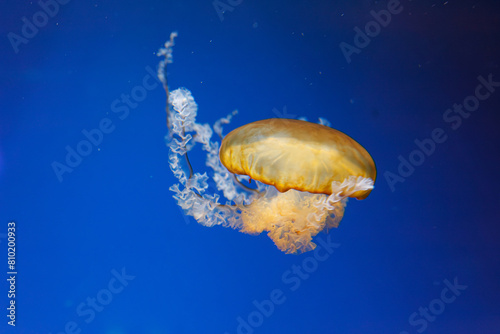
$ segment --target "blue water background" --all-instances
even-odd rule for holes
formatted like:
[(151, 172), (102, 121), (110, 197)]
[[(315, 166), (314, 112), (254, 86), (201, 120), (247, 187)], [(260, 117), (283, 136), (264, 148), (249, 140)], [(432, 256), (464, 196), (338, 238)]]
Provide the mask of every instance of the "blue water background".
[[(445, 111), (474, 93), (480, 76), (500, 81), (500, 13), (497, 1), (401, 1), (402, 11), (347, 62), (338, 44), (354, 44), (355, 28), (374, 20), (370, 12), (387, 9), (387, 1), (330, 1), (320, 0), (224, 1), (232, 9), (218, 15), (212, 1), (189, 0), (179, 1), (70, 1), (15, 53), (7, 33), (21, 34), (24, 15), (30, 20), (41, 8), (38, 3), (9, 1), (0, 4), (0, 268), (0, 333), (93, 333), (116, 334), (143, 333), (459, 333), (500, 333), (500, 230), (499, 223), (500, 87), (454, 130), (442, 119)], [(174, 30), (179, 33), (168, 75), (170, 88), (185, 87), (191, 90), (199, 106), (198, 122), (210, 124), (237, 108), (239, 112), (226, 132), (251, 121), (282, 116), (330, 119), (333, 127), (352, 136), (372, 154), (379, 172), (374, 191), (365, 201), (350, 200), (339, 228), (317, 237), (336, 243), (333, 253), (302, 277), (290, 271), (296, 266), (315, 265), (310, 253), (289, 256), (279, 251), (266, 235), (251, 236), (223, 227), (207, 228), (184, 216), (167, 189), (176, 182), (169, 168), (165, 134), (165, 94), (158, 83), (126, 116), (112, 111), (112, 103), (142, 83), (158, 63), (155, 53)], [(113, 128), (81, 163), (59, 180), (53, 168), (54, 161), (64, 163), (68, 146), (74, 149), (85, 138), (81, 131), (95, 129), (106, 117)], [(437, 127), (447, 136), (423, 162), (391, 188), (386, 173), (398, 174), (399, 156), (406, 160), (417, 147), (414, 141), (427, 139)], [(17, 225), (16, 327), (7, 326), (7, 223), (13, 219)], [(274, 293), (282, 292), (281, 302), (259, 318), (257, 305)], [(438, 302), (444, 289), (455, 280), (462, 288), (451, 303)], [(130, 278), (119, 292), (108, 294), (110, 281), (123, 270)], [(191, 156), (195, 170), (205, 172), (204, 152), (196, 149)], [(97, 296), (108, 303), (94, 313), (86, 303)], [(438, 314), (428, 319), (413, 312), (431, 306)]]

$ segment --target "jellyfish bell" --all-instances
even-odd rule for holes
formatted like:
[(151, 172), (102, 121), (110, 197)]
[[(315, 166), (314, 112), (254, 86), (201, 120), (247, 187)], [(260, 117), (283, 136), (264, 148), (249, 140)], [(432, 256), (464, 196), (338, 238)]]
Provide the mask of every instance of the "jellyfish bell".
[[(295, 119), (267, 119), (248, 124), (238, 128), (229, 133), (222, 141), (220, 152), (220, 160), (225, 167), (234, 174), (247, 175), (252, 179), (271, 185), (281, 192), (285, 192), (291, 189), (328, 195), (332, 195), (332, 182), (342, 182), (352, 176), (370, 178), (374, 181), (376, 177), (376, 169), (373, 159), (361, 145), (345, 134), (332, 128), (323, 125)], [(369, 195), (371, 189), (357, 191), (348, 196), (363, 200)]]
[[(167, 64), (172, 63), (172, 48), (177, 34), (173, 32), (163, 48), (159, 50), (158, 55), (165, 58), (160, 62), (158, 73), (167, 95), (167, 123), (169, 134), (166, 139), (169, 150), (169, 166), (179, 183), (170, 187), (179, 206), (202, 225), (209, 227), (220, 225), (254, 235), (266, 232), (280, 250), (286, 253), (300, 253), (312, 250), (316, 247), (313, 239), (320, 231), (339, 226), (348, 198), (365, 199), (373, 188), (376, 172), (374, 161), (366, 150), (354, 140), (341, 132), (320, 124), (288, 119), (270, 119), (250, 123), (233, 131), (224, 137), (222, 125), (229, 123), (235, 112), (215, 122), (214, 126), (196, 123), (197, 105), (190, 91), (185, 88), (179, 88), (170, 92), (165, 75)], [(188, 157), (189, 151), (199, 143), (206, 152), (206, 164), (212, 171), (213, 183), (226, 200), (225, 204), (220, 203), (221, 195), (208, 192), (208, 174), (194, 172)], [(235, 175), (243, 175), (256, 181), (256, 188), (252, 189), (242, 183)], [(223, 138), (222, 145), (211, 139), (214, 133)]]

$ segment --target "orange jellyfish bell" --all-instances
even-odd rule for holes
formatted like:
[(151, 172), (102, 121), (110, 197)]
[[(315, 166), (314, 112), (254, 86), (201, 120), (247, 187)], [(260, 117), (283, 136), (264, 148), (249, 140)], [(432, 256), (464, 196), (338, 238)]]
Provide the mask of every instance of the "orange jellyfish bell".
[[(332, 195), (332, 182), (341, 183), (351, 177), (357, 177), (368, 178), (374, 181), (376, 177), (376, 168), (373, 160), (369, 153), (358, 143), (344, 133), (323, 125), (300, 120), (288, 119), (266, 119), (245, 125), (232, 131), (223, 139), (219, 155), (223, 165), (232, 173), (248, 175), (252, 179), (271, 185), (281, 192), (285, 192), (291, 189), (313, 193)], [(371, 189), (362, 190), (346, 195), (354, 198), (363, 199), (370, 195)]]

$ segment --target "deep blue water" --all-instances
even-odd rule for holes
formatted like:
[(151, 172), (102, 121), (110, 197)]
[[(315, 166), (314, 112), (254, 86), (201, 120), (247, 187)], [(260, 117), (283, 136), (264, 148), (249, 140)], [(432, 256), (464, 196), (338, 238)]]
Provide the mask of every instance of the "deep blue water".
[[(500, 7), (497, 1), (400, 1), (370, 1), (282, 0), (260, 1), (221, 0), (215, 9), (212, 0), (156, 1), (64, 1), (20, 2), (8, 0), (0, 4), (0, 265), (0, 333), (223, 333), (500, 333), (500, 229), (499, 224), (500, 86)], [(199, 106), (198, 122), (210, 123), (236, 109), (240, 112), (226, 130), (260, 119), (304, 116), (314, 122), (320, 116), (331, 121), (333, 127), (352, 136), (371, 153), (379, 171), (374, 191), (365, 201), (350, 200), (340, 227), (316, 238), (329, 245), (318, 262), (312, 252), (292, 256), (280, 252), (266, 235), (251, 236), (223, 227), (205, 228), (181, 212), (168, 189), (176, 181), (169, 168), (165, 134), (165, 93), (149, 72), (155, 71), (159, 60), (155, 53), (173, 30), (179, 33), (168, 75), (170, 88), (185, 87), (191, 90)], [(16, 224), (15, 327), (8, 325), (8, 303), (7, 230), (10, 220)], [(65, 164), (68, 150), (75, 150), (96, 127), (104, 133), (93, 138), (98, 144), (79, 148), (90, 153), (57, 175), (53, 162)], [(203, 151), (192, 152), (193, 167), (203, 173)], [(146, 95), (126, 103), (119, 100), (147, 85)], [(368, 27), (371, 38), (358, 35)], [(373, 10), (383, 24), (374, 23)], [(29, 30), (34, 19), (40, 27)]]

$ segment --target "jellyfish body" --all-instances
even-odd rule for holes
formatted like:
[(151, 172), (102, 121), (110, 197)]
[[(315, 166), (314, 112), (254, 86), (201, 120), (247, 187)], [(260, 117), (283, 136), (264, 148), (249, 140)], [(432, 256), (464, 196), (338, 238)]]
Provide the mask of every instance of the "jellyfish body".
[[(332, 194), (332, 181), (340, 182), (352, 176), (359, 176), (375, 180), (376, 174), (375, 165), (372, 158), (364, 148), (346, 134), (326, 126), (301, 120), (287, 119), (268, 119), (251, 123), (234, 130), (226, 136), (222, 142), (220, 153), (221, 162), (231, 173), (247, 175), (253, 179), (275, 187), (281, 192), (293, 189), (313, 193)], [(366, 198), (372, 189), (357, 192), (349, 196), (361, 199)]]
[[(365, 199), (373, 188), (376, 172), (373, 159), (361, 145), (343, 133), (323, 125), (300, 120), (278, 119), (269, 119), (248, 124), (233, 131), (225, 137), (219, 151), (219, 143), (211, 140), (213, 131), (222, 138), (222, 124), (228, 124), (235, 112), (215, 122), (213, 127), (196, 123), (197, 106), (190, 91), (184, 88), (176, 89), (169, 94), (165, 74), (166, 64), (172, 62), (173, 36), (158, 53), (166, 58), (160, 63), (159, 76), (167, 93), (167, 116), (170, 133), (166, 138), (170, 149), (169, 160), (170, 167), (179, 183), (170, 187), (178, 204), (186, 214), (192, 216), (201, 224), (207, 226), (222, 225), (253, 235), (266, 232), (279, 249), (287, 253), (301, 253), (316, 248), (312, 238), (323, 230), (338, 226), (343, 216), (348, 197)], [(212, 169), (216, 187), (228, 201), (224, 204), (219, 202), (220, 195), (208, 193), (208, 175), (193, 172), (187, 154), (198, 142), (207, 153), (206, 165)], [(235, 175), (239, 175), (256, 180), (256, 189), (251, 189), (242, 183), (242, 178)], [(182, 164), (183, 156), (187, 163)]]

